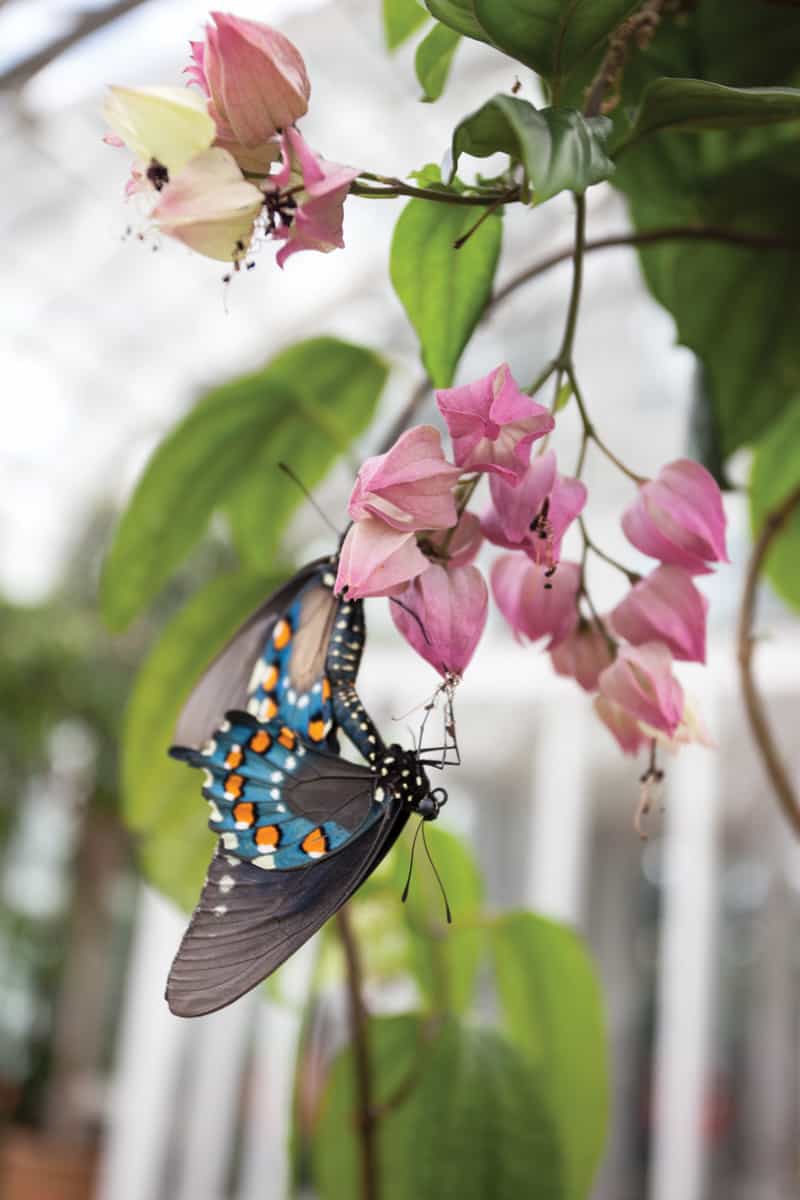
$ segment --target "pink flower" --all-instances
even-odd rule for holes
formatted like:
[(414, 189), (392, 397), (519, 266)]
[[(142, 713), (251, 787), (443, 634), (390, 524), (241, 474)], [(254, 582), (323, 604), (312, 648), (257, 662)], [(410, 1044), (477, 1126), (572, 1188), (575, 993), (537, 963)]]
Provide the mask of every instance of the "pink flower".
[(352, 524), (346, 535), (340, 551), (335, 593), (346, 592), (349, 599), (391, 595), (409, 581), (429, 568), (429, 561), (418, 549), (414, 532), (399, 532), (377, 518), (367, 517)]
[(265, 180), (264, 185), (274, 196), (273, 207), (281, 222), (272, 231), (273, 237), (287, 241), (277, 254), (278, 265), (282, 267), (288, 257), (298, 251), (311, 249), (327, 252), (344, 246), (342, 231), (344, 201), (352, 181), (358, 174), (357, 170), (326, 162), (314, 154), (296, 129), (288, 128), (281, 138), (283, 169)]
[(695, 586), (690, 575), (685, 569), (675, 566), (660, 566), (647, 577), (635, 585), (611, 615), (611, 623), (616, 633), (635, 646), (648, 642), (664, 642), (677, 660), (704, 662), (706, 653), (706, 620), (708, 601)]
[(489, 479), (493, 504), (481, 520), (485, 536), (493, 543), (511, 549), (522, 548), (533, 561), (551, 565), (558, 562), (564, 534), (569, 525), (583, 510), (587, 497), (585, 485), (576, 479), (557, 475), (555, 454), (550, 450), (534, 459), (515, 486), (494, 475)]
[(473, 562), (479, 551), (483, 541), (480, 519), (473, 513), (467, 510), (463, 512), (455, 529), (434, 533), (426, 538), (426, 546), (432, 557), (446, 558), (449, 567), (466, 566)]
[(215, 11), (211, 15), (215, 23), (207, 26), (205, 43), (191, 42), (192, 61), (186, 72), (210, 98), (210, 111), (215, 120), (220, 138), (252, 148), (268, 142), (275, 134), (289, 127), (307, 111), (310, 86), (302, 56), (291, 41), (268, 25)]
[(602, 695), (597, 695), (593, 702), (596, 714), (614, 737), (623, 753), (633, 755), (650, 742), (652, 737), (644, 733), (636, 719), (624, 708)]
[(448, 674), (462, 675), (473, 655), (486, 623), (488, 608), (488, 589), (481, 572), (473, 566), (447, 568), (433, 564), (395, 597), (397, 603), (390, 601), (390, 610), (396, 627), (414, 649), (444, 677)]
[(194, 250), (208, 257), (225, 261), (233, 261), (243, 256), (249, 244), (256, 221), (262, 209), (263, 197), (258, 188), (246, 181), (232, 157), (223, 149), (213, 148), (195, 156), (160, 192), (158, 203), (151, 216), (162, 232), (183, 242)]
[(554, 429), (554, 421), (548, 410), (520, 391), (507, 364), (503, 363), (487, 376), (471, 384), (436, 392), (438, 406), (447, 424), (453, 442), (455, 463), (466, 470), (486, 471), (499, 475), (514, 484), (522, 477), (529, 462), (532, 442)]
[(581, 619), (578, 625), (560, 644), (550, 651), (553, 668), (557, 674), (574, 678), (583, 689), (589, 692), (595, 691), (600, 673), (613, 661), (612, 651), (606, 636), (596, 623)]
[(671, 736), (676, 732), (681, 720), (684, 702), (682, 688), (671, 672), (672, 656), (666, 645), (654, 642), (637, 647), (621, 647), (613, 663), (602, 671), (599, 677), (599, 690), (602, 696), (623, 708), (631, 717)]
[(494, 564), (491, 573), (492, 592), (498, 607), (518, 638), (526, 637), (533, 641), (550, 636), (549, 650), (569, 636), (578, 621), (577, 598), (580, 580), (580, 567), (576, 563), (563, 562), (552, 575), (544, 566), (532, 563), (521, 556), (510, 554), (501, 556)]
[(710, 473), (699, 464), (687, 459), (680, 459), (663, 467), (657, 478), (641, 485), (636, 502), (623, 514), (622, 527), (629, 541), (642, 552), (666, 564), (684, 567), (692, 574), (708, 574), (710, 562), (728, 562), (725, 540), (725, 518), (720, 490)]
[(368, 515), (380, 518), (397, 530), (448, 529), (457, 523), (457, 513), (452, 489), (461, 471), (447, 462), (442, 451), (440, 433), (431, 426), (416, 426), (401, 435), (387, 453), (367, 459), (361, 467), (347, 509), (355, 522)]

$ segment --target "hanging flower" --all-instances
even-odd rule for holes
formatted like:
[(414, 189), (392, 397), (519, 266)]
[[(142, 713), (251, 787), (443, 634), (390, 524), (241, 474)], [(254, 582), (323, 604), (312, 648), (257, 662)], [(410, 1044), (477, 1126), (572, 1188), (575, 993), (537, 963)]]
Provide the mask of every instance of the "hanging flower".
[(529, 462), (532, 443), (554, 429), (554, 421), (549, 411), (520, 390), (506, 362), (486, 376), (470, 385), (436, 391), (438, 407), (447, 424), (453, 442), (455, 463), (465, 470), (486, 471), (499, 475), (513, 484), (521, 478)]
[(726, 520), (719, 488), (707, 469), (692, 460), (682, 459), (666, 465), (655, 479), (641, 485), (637, 499), (622, 517), (622, 527), (629, 541), (642, 552), (666, 564), (683, 567), (692, 574), (705, 574), (710, 570), (709, 563), (728, 561), (725, 538)]
[(263, 181), (272, 218), (271, 235), (286, 243), (277, 254), (278, 265), (282, 267), (289, 256), (299, 251), (314, 249), (325, 253), (344, 246), (342, 230), (343, 218), (343, 205), (351, 183), (359, 175), (356, 170), (326, 161), (316, 156), (296, 129), (288, 128), (281, 137), (283, 164), (282, 170)]
[(425, 549), (434, 558), (446, 558), (448, 567), (465, 566), (473, 562), (477, 555), (483, 542), (483, 535), (479, 517), (466, 509), (459, 519), (455, 528), (429, 534), (425, 540)]
[(552, 649), (569, 636), (578, 621), (577, 598), (580, 582), (580, 566), (575, 563), (564, 562), (554, 574), (548, 568), (531, 562), (522, 556), (507, 554), (496, 560), (491, 571), (492, 592), (498, 607), (517, 637), (536, 641), (544, 637), (550, 637), (548, 648)]
[(612, 735), (624, 754), (634, 755), (651, 742), (653, 736), (645, 733), (636, 719), (627, 709), (600, 694), (594, 698), (593, 703), (596, 714)]
[(367, 516), (353, 524), (348, 531), (341, 548), (335, 588), (336, 595), (344, 591), (349, 599), (391, 595), (430, 566), (429, 561), (420, 551), (413, 532), (399, 532), (375, 517)]
[(493, 543), (509, 549), (522, 549), (533, 561), (551, 566), (559, 561), (562, 539), (569, 525), (582, 511), (586, 504), (587, 490), (580, 480), (558, 475), (554, 451), (537, 456), (514, 487), (498, 475), (490, 478), (492, 506), (483, 516), (482, 525), (485, 536)]
[(262, 209), (263, 196), (259, 189), (246, 181), (232, 157), (223, 149), (213, 148), (194, 157), (162, 190), (151, 217), (163, 233), (180, 241), (199, 253), (214, 259), (233, 262), (244, 256), (249, 245), (257, 219)]
[(149, 177), (149, 184), (159, 190), (195, 156), (211, 147), (216, 132), (214, 122), (207, 112), (204, 99), (183, 87), (151, 87), (131, 88), (115, 86), (110, 88), (103, 107), (104, 117), (116, 135), (116, 140), (107, 136), (106, 141), (114, 145), (123, 142), (139, 161), (140, 175)]
[(488, 588), (481, 572), (475, 566), (447, 567), (432, 564), (390, 602), (390, 609), (395, 626), (412, 647), (444, 677), (449, 674), (461, 676), (471, 660), (484, 629), (488, 611)]
[(589, 692), (596, 690), (600, 673), (613, 662), (613, 654), (606, 635), (595, 622), (581, 618), (576, 628), (558, 645), (550, 651), (551, 662), (556, 673), (563, 676), (574, 678), (583, 689)]
[(388, 452), (366, 460), (360, 468), (348, 507), (351, 517), (356, 521), (369, 514), (399, 530), (448, 529), (456, 524), (457, 516), (453, 488), (461, 471), (445, 461), (439, 432), (431, 426), (416, 426), (402, 434)]
[(599, 675), (599, 690), (602, 696), (623, 708), (634, 719), (647, 724), (669, 736), (674, 735), (681, 721), (684, 703), (682, 688), (672, 673), (672, 655), (665, 645), (653, 642), (637, 647), (624, 646), (619, 649), (616, 660)]
[(693, 583), (691, 575), (684, 568), (673, 566), (661, 566), (635, 585), (610, 616), (614, 631), (634, 645), (658, 641), (667, 645), (676, 659), (704, 663), (706, 656), (706, 621), (708, 601)]

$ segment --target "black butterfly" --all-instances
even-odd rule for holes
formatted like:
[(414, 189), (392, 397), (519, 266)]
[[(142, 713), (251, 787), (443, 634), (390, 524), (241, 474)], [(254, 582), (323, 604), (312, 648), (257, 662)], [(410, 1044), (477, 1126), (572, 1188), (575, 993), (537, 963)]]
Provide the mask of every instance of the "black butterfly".
[[(385, 744), (356, 694), (355, 681), (365, 640), (362, 603), (333, 596), (337, 559), (328, 557), (305, 566), (244, 624), (198, 682), (179, 718), (172, 755), (206, 771), (203, 793), (211, 807), (210, 827), (221, 836), (200, 898), (169, 975), (166, 996), (173, 1013), (194, 1017), (226, 1006), (268, 976), (342, 906), (390, 850), (412, 813), (434, 820), (447, 796), (442, 789), (431, 789), (420, 754)], [(369, 765), (352, 764), (338, 756), (338, 730), (345, 732)]]

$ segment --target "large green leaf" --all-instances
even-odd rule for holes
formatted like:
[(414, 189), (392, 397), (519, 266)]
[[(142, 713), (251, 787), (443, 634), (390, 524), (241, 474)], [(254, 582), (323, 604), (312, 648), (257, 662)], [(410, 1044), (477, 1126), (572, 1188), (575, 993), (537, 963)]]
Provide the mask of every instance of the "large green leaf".
[[(386, 1106), (379, 1122), (378, 1148), (381, 1200), (520, 1200), (524, 1197), (561, 1200), (566, 1196), (562, 1182), (560, 1155), (547, 1109), (547, 1099), (523, 1055), (499, 1034), (466, 1026), (451, 1018), (436, 1030), (411, 1016), (374, 1019), (369, 1026), (373, 1080), (378, 1108)], [(313, 1147), (313, 1174), (322, 1200), (351, 1200), (360, 1194), (360, 1167), (352, 1056), (348, 1050), (334, 1064), (324, 1093), (321, 1115)]]
[(558, 1141), (563, 1169), (563, 1195), (570, 1200), (584, 1200), (589, 1194), (604, 1145), (608, 1115), (608, 1091), (606, 1041), (601, 994), (590, 957), (578, 936), (567, 927), (526, 912), (515, 912), (498, 921), (490, 932), (498, 989), (506, 1031), (529, 1060), (545, 1097)]
[(484, 158), (498, 152), (509, 154), (513, 160), (521, 162), (537, 202), (542, 202), (564, 190), (582, 193), (591, 185), (606, 179), (614, 172), (614, 165), (605, 152), (605, 144), (611, 129), (611, 122), (604, 116), (588, 119), (573, 109), (549, 108), (538, 110), (527, 101), (500, 93), (458, 124), (454, 132), (452, 143), (453, 173), (462, 153)]
[(203, 398), (156, 449), (122, 517), (104, 567), (101, 589), (104, 614), (111, 627), (122, 628), (153, 598), (206, 529), (212, 512), (229, 501), (240, 547), (250, 561), (263, 569), (269, 565), (285, 521), (303, 497), (275, 467), (283, 458), (313, 486), (371, 418), (387, 373), (384, 365), (371, 351), (331, 338), (316, 338), (292, 347), (261, 370), (221, 386)]
[(441, 95), (445, 86), (454, 54), (462, 36), (447, 26), (437, 22), (420, 43), (415, 54), (415, 68), (418, 80), (423, 90), (423, 101), (436, 101)]
[(496, 212), (485, 219), (459, 250), (453, 244), (473, 227), (485, 210), (479, 207), (463, 206), (413, 199), (405, 207), (396, 225), (391, 248), (390, 271), (393, 285), (420, 340), (423, 362), (435, 387), (447, 387), (451, 383), (460, 357), (489, 299), (502, 241), (502, 219)]
[(426, 6), (432, 15), (445, 25), (462, 35), (476, 40), (488, 42), (488, 38), (475, 16), (472, 0), (425, 0)]
[(800, 90), (786, 87), (750, 88), (733, 88), (705, 80), (666, 77), (654, 80), (645, 89), (638, 112), (624, 147), (645, 136), (665, 129), (690, 131), (749, 127), (800, 119)]
[[(775, 511), (800, 485), (800, 400), (797, 393), (779, 421), (759, 444), (754, 457), (750, 482), (750, 507), (754, 536), (761, 532), (766, 516)], [(790, 605), (800, 611), (800, 508), (797, 508), (781, 532), (777, 534), (765, 565), (767, 575), (775, 589)]]
[(367, 349), (329, 337), (319, 337), (292, 346), (272, 360), (268, 368), (270, 380), (292, 387), (298, 396), (292, 418), (277, 426), (269, 439), (263, 441), (251, 469), (231, 497), (227, 507), (237, 548), (246, 565), (262, 573), (270, 570), (282, 531), (303, 497), (301, 491), (275, 466), (282, 461), (289, 465), (307, 489), (312, 489), (324, 478), (333, 463), (370, 424), (387, 377), (387, 368), (383, 360)]
[(427, 15), (419, 0), (383, 0), (383, 20), (385, 37), (388, 49), (393, 50), (409, 38), (421, 24), (425, 22)]
[(197, 772), (167, 757), (178, 713), (201, 672), (246, 616), (273, 590), (279, 580), (230, 575), (218, 578), (201, 590), (177, 616), (168, 624), (140, 670), (127, 708), (122, 744), (122, 774), (123, 808), (126, 821), (136, 835), (140, 862), (147, 876), (160, 890), (187, 909), (195, 903), (213, 845)]
[(588, 55), (605, 42), (609, 35), (637, 5), (637, 0), (472, 0), (472, 7), (478, 23), (495, 45), (544, 76), (555, 80), (568, 73)]

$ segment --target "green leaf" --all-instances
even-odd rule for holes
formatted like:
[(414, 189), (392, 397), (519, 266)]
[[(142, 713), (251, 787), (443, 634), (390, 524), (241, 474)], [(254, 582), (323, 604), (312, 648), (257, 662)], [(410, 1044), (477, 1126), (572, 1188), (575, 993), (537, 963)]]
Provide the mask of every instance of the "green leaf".
[[(501, 1036), (449, 1020), (437, 1029), (410, 1016), (373, 1019), (369, 1026), (372, 1074), (378, 1108), (385, 1106), (378, 1128), (378, 1156), (381, 1200), (514, 1200), (535, 1195), (543, 1200), (564, 1200), (560, 1158), (544, 1094), (521, 1054)], [(326, 1086), (313, 1150), (312, 1171), (321, 1200), (351, 1200), (360, 1194), (360, 1163), (352, 1054), (348, 1049), (335, 1061)]]
[(800, 119), (800, 89), (780, 87), (756, 88), (734, 88), (701, 79), (661, 78), (653, 81), (646, 87), (634, 124), (620, 150), (648, 135), (667, 129), (694, 132), (711, 129), (742, 128)]
[(486, 209), (413, 199), (405, 207), (396, 225), (391, 248), (390, 271), (393, 285), (420, 340), (422, 360), (435, 387), (447, 387), (452, 382), (457, 364), (490, 296), (502, 240), (502, 220), (496, 212), (487, 217), (459, 250), (454, 249), (454, 243), (472, 229)]
[(472, 0), (425, 0), (425, 4), (432, 16), (451, 29), (464, 36), (487, 43), (489, 39), (476, 18), (474, 11)]
[(427, 13), (418, 0), (383, 0), (383, 20), (386, 43), (389, 50), (393, 50), (406, 41), (417, 28), (427, 20)]
[(508, 153), (513, 160), (521, 162), (538, 204), (566, 189), (582, 194), (590, 186), (608, 178), (614, 172), (614, 165), (605, 153), (605, 144), (612, 127), (607, 117), (586, 118), (576, 110), (553, 108), (538, 110), (527, 101), (516, 97), (498, 94), (455, 127), (452, 143), (453, 174), (462, 153), (484, 158), (498, 152)]
[(272, 360), (268, 369), (270, 380), (295, 388), (296, 400), (290, 419), (277, 423), (271, 438), (265, 440), (249, 474), (236, 489), (227, 506), (236, 547), (247, 566), (262, 573), (270, 571), (283, 530), (303, 498), (300, 489), (275, 467), (281, 461), (287, 462), (308, 490), (318, 485), (334, 463), (370, 425), (388, 374), (385, 362), (371, 350), (330, 337), (319, 337), (293, 345)]
[(123, 810), (126, 821), (137, 837), (140, 863), (152, 883), (187, 910), (196, 902), (214, 842), (206, 824), (207, 816), (197, 773), (167, 757), (178, 713), (202, 671), (235, 630), (280, 581), (241, 575), (219, 577), (200, 591), (166, 627), (139, 672), (126, 712), (122, 743), (122, 776)]
[(415, 68), (418, 80), (423, 90), (423, 101), (436, 101), (441, 95), (445, 86), (455, 51), (461, 39), (461, 35), (443, 24), (437, 22), (417, 47), (415, 58)]
[(638, 4), (638, 0), (472, 0), (474, 17), (493, 43), (505, 52), (547, 78), (556, 79), (568, 73), (583, 59), (606, 40), (610, 34)]
[[(760, 532), (768, 515), (776, 510), (800, 484), (800, 400), (796, 395), (782, 417), (757, 446), (753, 462), (750, 481), (750, 508), (754, 537)], [(800, 610), (800, 509), (796, 509), (784, 528), (776, 535), (765, 565), (766, 574), (778, 594), (794, 608)]]
[(491, 935), (498, 989), (506, 1031), (533, 1067), (556, 1131), (563, 1168), (564, 1198), (582, 1200), (589, 1195), (605, 1141), (608, 1116), (608, 1088), (606, 1042), (601, 995), (592, 962), (580, 938), (569, 928), (526, 912), (511, 913), (495, 923)]
[(111, 627), (122, 628), (149, 603), (206, 530), (212, 511), (229, 502), (240, 548), (251, 563), (265, 569), (271, 562), (277, 542), (288, 517), (303, 498), (299, 490), (290, 486), (275, 466), (282, 457), (306, 476), (305, 482), (311, 487), (370, 420), (386, 376), (386, 367), (371, 351), (331, 338), (317, 338), (291, 347), (260, 371), (239, 378), (210, 392), (156, 449), (122, 517), (104, 567), (100, 590), (104, 614)]

